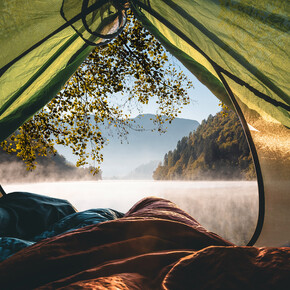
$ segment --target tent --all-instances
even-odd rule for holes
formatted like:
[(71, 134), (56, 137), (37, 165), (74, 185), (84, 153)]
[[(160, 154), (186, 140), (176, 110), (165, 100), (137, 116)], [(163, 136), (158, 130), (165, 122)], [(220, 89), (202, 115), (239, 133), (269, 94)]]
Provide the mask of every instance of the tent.
[[(235, 109), (243, 126), (255, 163), (259, 186), (259, 216), (255, 233), (248, 245), (281, 246), (290, 242), (290, 177), (290, 133), (289, 60), (289, 19), (290, 5), (289, 1), (264, 0), (260, 1), (246, 0), (130, 0), (130, 5), (135, 15), (150, 32), (204, 84), (222, 101)], [(125, 1), (87, 0), (13, 1), (3, 0), (0, 5), (1, 18), (0, 55), (0, 141), (4, 140), (29, 118), (47, 103), (61, 88), (90, 52), (94, 45), (100, 45), (115, 37), (125, 24)]]

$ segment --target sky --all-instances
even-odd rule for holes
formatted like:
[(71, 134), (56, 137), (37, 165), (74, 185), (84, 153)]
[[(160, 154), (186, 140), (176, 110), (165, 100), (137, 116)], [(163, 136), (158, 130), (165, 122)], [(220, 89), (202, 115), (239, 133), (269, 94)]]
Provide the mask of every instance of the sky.
[(185, 74), (193, 84), (194, 88), (190, 92), (190, 96), (192, 99), (192, 103), (186, 106), (179, 117), (184, 118), (196, 120), (200, 123), (203, 119), (207, 119), (210, 114), (214, 115), (222, 109), (218, 106), (219, 102), (218, 98), (205, 86), (189, 71), (184, 66), (180, 64), (180, 67)]
[[(170, 59), (177, 69), (183, 71), (184, 73), (193, 84), (193, 88), (188, 91), (191, 100), (190, 104), (184, 107), (178, 117), (179, 118), (195, 120), (201, 123), (203, 119), (207, 119), (210, 114), (214, 115), (220, 110), (219, 101), (207, 88), (196, 79), (194, 75), (185, 68), (179, 61), (174, 58)], [(104, 147), (102, 152), (104, 155), (104, 161), (101, 165), (101, 169), (103, 170), (103, 177), (111, 176), (114, 171), (116, 176), (118, 171), (124, 173), (125, 167), (124, 169), (125, 163), (122, 161), (117, 161), (115, 156), (112, 161), (110, 158), (111, 153), (109, 153), (109, 158), (106, 154), (106, 150), (110, 152), (110, 144)], [(141, 106), (141, 111), (133, 106), (130, 106), (131, 111), (129, 112), (124, 106), (122, 109), (125, 114), (130, 114), (130, 118), (134, 118), (140, 114), (155, 114), (157, 110), (156, 100), (152, 99), (149, 104)], [(56, 149), (63, 155), (70, 161), (74, 163), (77, 159), (61, 147)], [(119, 105), (120, 100), (119, 96), (114, 95), (108, 100)], [(138, 166), (136, 165), (126, 171), (127, 174)], [(127, 153), (126, 157), (127, 162), (129, 157)], [(135, 157), (137, 163), (138, 158)], [(159, 158), (162, 159), (163, 155)], [(121, 94), (120, 96), (122, 100)]]
[[(219, 100), (201, 83), (188, 71), (184, 68), (183, 72), (184, 71), (193, 84), (194, 88), (190, 90), (189, 96), (190, 96), (192, 100), (190, 104), (184, 107), (181, 114), (177, 117), (188, 119), (197, 120), (200, 124), (203, 119), (207, 119), (209, 114), (215, 115), (222, 108), (218, 106)], [(147, 107), (144, 107), (144, 113), (155, 113), (154, 105), (149, 104)], [(138, 115), (138, 113), (135, 114)]]
[[(201, 123), (203, 119), (207, 119), (210, 114), (214, 115), (222, 108), (218, 106), (219, 100), (190, 72), (175, 59), (173, 59), (174, 65), (177, 61), (177, 65), (185, 74), (192, 83), (194, 88), (190, 89), (189, 94), (191, 99), (191, 103), (183, 108), (182, 112), (177, 116), (180, 118), (195, 120)], [(104, 155), (104, 161), (101, 165), (103, 178), (112, 178), (112, 176), (118, 177), (123, 176), (134, 170), (139, 165), (145, 164), (141, 156), (130, 156), (126, 153), (125, 155), (120, 153), (116, 155), (112, 154), (110, 143), (104, 148), (102, 152)], [(142, 114), (153, 114), (156, 112), (157, 106), (154, 99), (147, 105), (142, 106)], [(140, 114), (140, 111), (131, 107), (133, 109), (130, 113), (131, 118), (134, 118)], [(154, 160), (148, 156), (142, 157), (149, 158), (148, 161)], [(122, 144), (123, 147), (130, 146), (127, 144)], [(124, 113), (129, 113), (125, 109)], [(159, 156), (161, 161), (163, 156)], [(131, 166), (134, 162), (135, 166)], [(122, 159), (125, 158), (126, 162)], [(154, 148), (152, 148), (153, 152)]]
[[(178, 62), (178, 65), (192, 83), (194, 88), (189, 91), (189, 95), (191, 99), (191, 103), (183, 108), (182, 113), (177, 117), (188, 119), (195, 120), (201, 123), (202, 120), (207, 118), (210, 114), (215, 115), (221, 109), (218, 105), (219, 101), (211, 92), (208, 88), (201, 83), (198, 79), (181, 64), (175, 59), (173, 63)], [(147, 114), (145, 113), (155, 114), (157, 106), (153, 99), (149, 104), (142, 107), (142, 113)], [(131, 117), (134, 118), (141, 113), (136, 109), (131, 112)], [(127, 114), (126, 110), (123, 111)]]
[[(177, 117), (180, 118), (195, 120), (200, 123), (207, 118), (209, 114), (215, 115), (221, 109), (218, 105), (219, 101), (210, 91), (193, 76), (186, 68), (182, 67), (183, 71), (191, 81), (193, 84), (194, 88), (190, 90), (189, 95), (191, 97), (192, 101), (188, 106), (184, 107), (181, 114)], [(124, 168), (125, 163), (117, 160), (116, 156), (111, 161), (110, 155), (110, 145), (106, 145), (102, 152), (104, 155), (104, 161), (101, 165), (101, 169), (103, 170), (103, 177), (107, 177), (112, 175), (113, 172), (117, 176), (119, 173), (119, 171), (124, 173)], [(156, 110), (156, 104), (154, 100), (147, 105), (144, 105), (142, 109), (142, 113), (154, 114)], [(63, 146), (59, 146), (57, 149), (59, 153), (65, 156), (70, 162), (75, 163), (77, 158), (71, 155)], [(136, 109), (130, 113), (132, 119), (141, 113)], [(127, 174), (135, 168), (132, 167), (125, 172)], [(126, 155), (126, 159), (130, 157)], [(131, 107), (132, 110), (135, 107)], [(125, 114), (127, 112), (124, 110)], [(109, 152), (108, 154), (105, 152)]]

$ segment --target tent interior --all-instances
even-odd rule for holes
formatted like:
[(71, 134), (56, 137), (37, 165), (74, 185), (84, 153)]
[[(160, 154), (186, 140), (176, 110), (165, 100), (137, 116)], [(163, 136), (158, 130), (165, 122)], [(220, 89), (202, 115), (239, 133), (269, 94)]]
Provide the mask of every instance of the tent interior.
[[(4, 140), (26, 121), (50, 101), (60, 90), (96, 45), (106, 44), (119, 34), (126, 23), (126, 9), (131, 9), (136, 17), (161, 43), (178, 60), (221, 101), (236, 111), (244, 130), (255, 165), (259, 190), (259, 211), (256, 229), (247, 245), (258, 247), (289, 247), (290, 237), (290, 178), (290, 146), (289, 47), (289, 19), (290, 5), (288, 1), (265, 0), (261, 1), (245, 0), (181, 0), (133, 0), (129, 1), (83, 0), (17, 1), (3, 1), (0, 7), (1, 14), (0, 85), (0, 141)], [(44, 285), (53, 279), (58, 280), (51, 287), (70, 285), (82, 276), (71, 276), (70, 280), (62, 281), (62, 275), (50, 276), (42, 282), (28, 283), (24, 272), (21, 277), (30, 285), (37, 286)], [(3, 262), (5, 269), (5, 275), (11, 270), (21, 268), (20, 251), (14, 261), (12, 257)], [(208, 245), (223, 247), (233, 245), (211, 235), (213, 243)], [(31, 256), (36, 266), (45, 260), (35, 258), (38, 247), (34, 247), (34, 254), (27, 254), (27, 262)], [(166, 278), (162, 283), (164, 289), (170, 289), (173, 277)], [(140, 209), (137, 205), (127, 218), (128, 223)], [(103, 268), (98, 277), (109, 276), (110, 270)], [(281, 273), (289, 274), (289, 269), (281, 264)], [(48, 251), (49, 243), (43, 243), (44, 254)], [(50, 259), (42, 271), (48, 270), (53, 258)], [(179, 232), (180, 224), (171, 230)], [(123, 281), (128, 281), (132, 278), (122, 276)], [(114, 220), (119, 213), (111, 213)], [(149, 282), (135, 278), (142, 284)], [(289, 254), (289, 250), (284, 250), (283, 255)], [(120, 229), (126, 225), (119, 222)], [(82, 231), (81, 239), (85, 239), (85, 235)], [(67, 233), (64, 239), (72, 237)], [(178, 280), (177, 269), (174, 278)], [(144, 224), (140, 229), (146, 231)], [(283, 283), (289, 279), (283, 278)], [(104, 229), (99, 229), (98, 234)]]

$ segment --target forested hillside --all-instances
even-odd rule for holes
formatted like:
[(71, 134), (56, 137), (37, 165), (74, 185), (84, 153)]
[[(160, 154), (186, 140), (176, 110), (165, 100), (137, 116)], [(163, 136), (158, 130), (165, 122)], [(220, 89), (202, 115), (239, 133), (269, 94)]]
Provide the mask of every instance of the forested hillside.
[(101, 173), (93, 176), (90, 172), (88, 168), (77, 168), (73, 165), (68, 163), (63, 156), (58, 154), (44, 157), (38, 157), (36, 161), (37, 161), (37, 165), (35, 169), (31, 171), (27, 171), (25, 163), (13, 153), (14, 154), (9, 154), (5, 152), (0, 147), (0, 175), (1, 183), (40, 182), (48, 181), (83, 180), (96, 180), (101, 179)]
[(155, 180), (229, 180), (243, 179), (248, 180), (255, 179), (254, 167), (246, 139), (244, 135), (243, 130), (237, 117), (234, 112), (228, 112), (228, 116), (223, 116), (222, 111), (214, 116), (210, 115), (207, 120), (203, 121), (196, 131), (190, 133), (188, 137), (184, 137), (177, 143), (177, 147), (173, 151), (169, 151), (164, 157), (163, 163), (159, 165), (152, 175)]

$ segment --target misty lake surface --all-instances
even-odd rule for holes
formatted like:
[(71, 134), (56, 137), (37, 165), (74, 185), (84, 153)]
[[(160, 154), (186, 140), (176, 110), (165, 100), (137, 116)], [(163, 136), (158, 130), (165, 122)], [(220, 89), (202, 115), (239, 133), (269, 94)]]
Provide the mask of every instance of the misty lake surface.
[(192, 216), (206, 228), (239, 245), (245, 245), (250, 239), (256, 227), (258, 212), (258, 190), (256, 181), (166, 181), (140, 180), (103, 180), (99, 181), (48, 182), (44, 183), (11, 184), (3, 185), (4, 189), (7, 193), (15, 191), (23, 191), (46, 195), (59, 198), (67, 199), (80, 211), (93, 208), (111, 208), (125, 213), (137, 202), (144, 197), (153, 196), (162, 197), (171, 200)]

